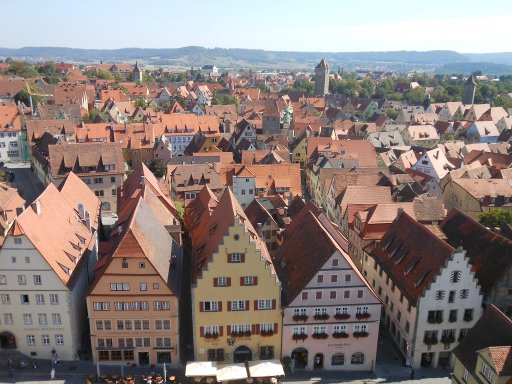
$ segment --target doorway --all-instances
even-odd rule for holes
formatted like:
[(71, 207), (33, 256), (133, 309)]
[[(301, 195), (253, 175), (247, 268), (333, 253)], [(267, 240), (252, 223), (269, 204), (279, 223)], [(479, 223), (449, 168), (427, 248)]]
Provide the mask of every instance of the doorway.
[(233, 356), (234, 360), (234, 363), (241, 363), (252, 360), (252, 351), (247, 346), (243, 345), (234, 350)]
[(448, 351), (443, 351), (439, 353), (438, 366), (444, 369), (450, 365), (450, 361), (451, 353)]
[(422, 353), (421, 360), (421, 367), (426, 368), (428, 368), (432, 366), (432, 364), (434, 353), (430, 352), (428, 353)]
[(17, 349), (15, 336), (11, 333), (9, 332), (4, 332), (0, 334), (0, 345), (1, 349)]
[(140, 366), (145, 366), (149, 365), (150, 361), (149, 360), (149, 352), (138, 352), (139, 367)]
[(291, 357), (294, 364), (294, 368), (299, 369), (303, 369), (307, 366), (308, 360), (308, 351), (304, 348), (297, 348), (292, 351)]
[(315, 355), (314, 362), (314, 369), (323, 369), (324, 361), (324, 356), (322, 353), (318, 353)]

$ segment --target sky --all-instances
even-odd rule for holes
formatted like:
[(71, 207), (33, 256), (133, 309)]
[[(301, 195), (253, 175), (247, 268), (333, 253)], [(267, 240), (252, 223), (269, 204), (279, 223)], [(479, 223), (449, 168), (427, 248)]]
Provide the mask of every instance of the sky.
[(452, 50), (463, 53), (512, 52), (512, 0), (350, 0), (191, 0), (187, 1), (165, 0), (44, 0), (0, 0), (2, 19), (0, 26), (0, 47), (17, 48), (28, 46), (43, 46), (98, 49), (111, 49), (132, 47), (145, 48), (174, 48), (194, 45), (206, 47), (263, 49), (268, 50), (334, 52), (409, 50)]

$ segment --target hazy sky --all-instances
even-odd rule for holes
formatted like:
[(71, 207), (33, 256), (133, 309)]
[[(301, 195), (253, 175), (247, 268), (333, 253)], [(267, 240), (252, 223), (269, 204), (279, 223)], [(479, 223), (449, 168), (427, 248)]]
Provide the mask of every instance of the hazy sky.
[(272, 50), (315, 51), (364, 51), (448, 49), (460, 52), (500, 52), (512, 50), (512, 0), (355, 0), (251, 0), (191, 0), (187, 1), (167, 0), (44, 0), (0, 0), (2, 19), (0, 26), (0, 47), (17, 48), (25, 46), (54, 46), (80, 48), (172, 48), (193, 45), (228, 48), (251, 48)]

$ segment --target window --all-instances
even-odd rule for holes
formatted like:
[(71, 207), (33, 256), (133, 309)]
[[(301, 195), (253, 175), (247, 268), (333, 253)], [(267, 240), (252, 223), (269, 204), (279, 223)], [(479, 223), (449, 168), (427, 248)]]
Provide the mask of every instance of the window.
[(354, 325), (354, 332), (368, 332), (368, 325), (366, 324), (358, 324)]
[(42, 340), (42, 344), (45, 345), (50, 345), (50, 339), (49, 335), (43, 335), (41, 336)]
[(217, 349), (208, 349), (208, 361), (223, 361), (224, 359), (224, 349), (219, 348)]
[(116, 182), (116, 178), (115, 177), (111, 177), (110, 179), (112, 183), (115, 183)]
[(17, 262), (17, 260), (15, 256), (11, 256), (11, 263), (13, 263), (13, 264)]
[(443, 290), (440, 290), (436, 291), (435, 299), (438, 300), (443, 300), (445, 295), (445, 291)]
[(363, 298), (364, 291), (362, 290), (358, 290), (357, 293), (357, 298)]
[(448, 301), (449, 303), (453, 303), (455, 299), (455, 297), (456, 291), (453, 290), (449, 292), (449, 296)]
[(155, 329), (158, 330), (170, 330), (170, 320), (155, 320)]
[(336, 283), (337, 281), (337, 275), (331, 275), (330, 281), (333, 283)]
[(350, 274), (346, 274), (345, 277), (345, 282), (350, 282), (351, 280), (351, 276)]
[(363, 306), (361, 307), (356, 307), (356, 316), (357, 314), (361, 315), (359, 314), (364, 314), (368, 313), (369, 309), (369, 307), (367, 306)]
[(218, 277), (217, 280), (217, 286), (222, 287), (226, 287), (227, 285), (227, 278), (225, 277)]
[(307, 309), (305, 308), (295, 308), (293, 314), (293, 316), (307, 316)]
[(317, 300), (321, 300), (322, 298), (322, 293), (323, 292), (320, 291), (316, 292), (315, 296)]
[(332, 265), (333, 267), (337, 267), (339, 262), (339, 260), (337, 259), (333, 259), (332, 261)]
[(467, 289), (462, 289), (460, 292), (460, 297), (461, 299), (465, 299), (469, 297), (469, 290)]
[(467, 382), (468, 376), (468, 370), (466, 369), (464, 369), (463, 378), (464, 381)]
[(410, 324), (409, 321), (406, 321), (405, 329), (406, 333), (409, 333), (410, 328)]
[(494, 374), (490, 367), (487, 364), (483, 363), (482, 364), (481, 373), (490, 383), (491, 381), (492, 383)]
[(204, 307), (204, 311), (207, 312), (215, 312), (219, 311), (219, 302), (217, 301), (206, 301), (203, 303)]
[(246, 309), (246, 304), (245, 300), (235, 300), (231, 301), (231, 310), (234, 311), (245, 311)]
[(31, 325), (32, 323), (32, 318), (31, 314), (23, 314), (23, 320), (25, 325)]
[(6, 325), (10, 325), (13, 324), (13, 317), (11, 313), (4, 313), (4, 322)]
[(329, 296), (330, 299), (336, 299), (337, 296), (336, 291), (330, 291)]
[(25, 275), (18, 275), (18, 281), (19, 285), (24, 285), (26, 284), (26, 280)]
[(321, 325), (323, 326), (314, 326), (313, 329), (313, 334), (326, 334), (327, 332), (327, 326)]
[(400, 322), (401, 318), (401, 311), (398, 310), (397, 313), (397, 321)]
[(255, 282), (256, 278), (255, 280), (254, 276), (244, 276), (243, 279), (243, 285), (245, 286), (249, 286), (256, 285)]
[(48, 323), (47, 319), (47, 315), (45, 314), (38, 314), (38, 319), (39, 325), (47, 325)]
[(94, 178), (93, 180), (95, 185), (96, 184), (102, 184), (103, 182), (103, 178), (99, 177), (100, 178)]
[(308, 300), (308, 292), (302, 292), (301, 297), (302, 295), (302, 300)]
[(461, 271), (452, 271), (450, 277), (450, 282), (452, 283), (456, 283), (460, 281), (461, 273)]
[(241, 263), (241, 254), (239, 253), (232, 253), (230, 259), (231, 263)]
[(316, 316), (320, 316), (327, 315), (328, 313), (327, 308), (315, 308), (314, 311), (314, 315)]
[(9, 305), (11, 303), (10, 300), (10, 295), (8, 294), (1, 294), (1, 301), (3, 305)]
[(27, 345), (32, 346), (36, 345), (35, 344), (35, 336), (33, 335), (28, 335), (26, 336), (27, 340)]
[(139, 285), (140, 291), (146, 291), (147, 289), (147, 283), (143, 282), (142, 281)]
[(364, 364), (364, 354), (361, 352), (355, 352), (351, 357), (351, 364)]
[(117, 196), (117, 190), (116, 189), (112, 189), (111, 191), (111, 195), (113, 196)]
[(343, 365), (344, 363), (344, 354), (342, 353), (336, 353), (332, 356), (331, 361), (331, 365), (336, 366)]
[(258, 310), (268, 310), (272, 309), (272, 300), (268, 299), (264, 299), (262, 300), (258, 300)]
[(58, 295), (56, 294), (50, 294), (50, 303), (54, 305), (60, 304), (59, 303)]
[(306, 334), (306, 326), (296, 326), (294, 327), (293, 328), (293, 334), (295, 335), (299, 335)]
[(473, 309), (465, 309), (464, 314), (464, 321), (466, 321), (468, 322), (473, 320)]
[(155, 290), (159, 289), (159, 283), (154, 283), (153, 285), (153, 289), (155, 289)]
[(350, 291), (346, 290), (345, 292), (344, 290), (344, 298), (348, 299), (349, 297), (350, 299)]
[(39, 305), (44, 305), (45, 303), (44, 295), (42, 294), (36, 294), (35, 296), (36, 300), (36, 304)]
[(41, 275), (35, 275), (33, 276), (34, 284), (37, 285), (41, 285), (42, 283)]
[(347, 326), (345, 325), (334, 325), (333, 330), (334, 333), (347, 333)]
[(102, 190), (97, 190), (93, 192), (96, 193), (94, 194), (98, 197), (104, 197), (104, 191)]
[(323, 275), (318, 275), (317, 278), (317, 282), (319, 283), (323, 283)]
[(171, 338), (165, 337), (160, 337), (156, 338), (156, 347), (165, 348), (170, 348), (171, 346)]
[(112, 283), (110, 284), (111, 288), (111, 291), (128, 291), (130, 290), (129, 285), (128, 283)]
[(348, 313), (348, 307), (336, 307), (335, 310), (335, 314), (338, 315), (347, 315)]
[(167, 301), (155, 301), (154, 304), (154, 310), (169, 310), (170, 308), (170, 303)]
[(29, 296), (26, 294), (22, 294), (21, 297), (21, 304), (30, 304), (29, 300)]
[(0, 285), (5, 285), (6, 283), (6, 276), (4, 275), (0, 275)]

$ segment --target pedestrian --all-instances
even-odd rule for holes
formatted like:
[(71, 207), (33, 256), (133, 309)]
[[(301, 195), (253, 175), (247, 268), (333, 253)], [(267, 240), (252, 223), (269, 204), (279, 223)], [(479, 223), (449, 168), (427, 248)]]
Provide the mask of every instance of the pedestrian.
[(35, 360), (33, 360), (33, 369), (37, 369), (38, 367), (37, 361)]
[(55, 369), (53, 366), (50, 373), (50, 377), (52, 381), (55, 377)]
[(414, 370), (411, 366), (410, 375), (410, 379), (413, 380), (414, 378)]
[(8, 376), (12, 378), (13, 376), (14, 370), (12, 366), (9, 366), (8, 371)]

